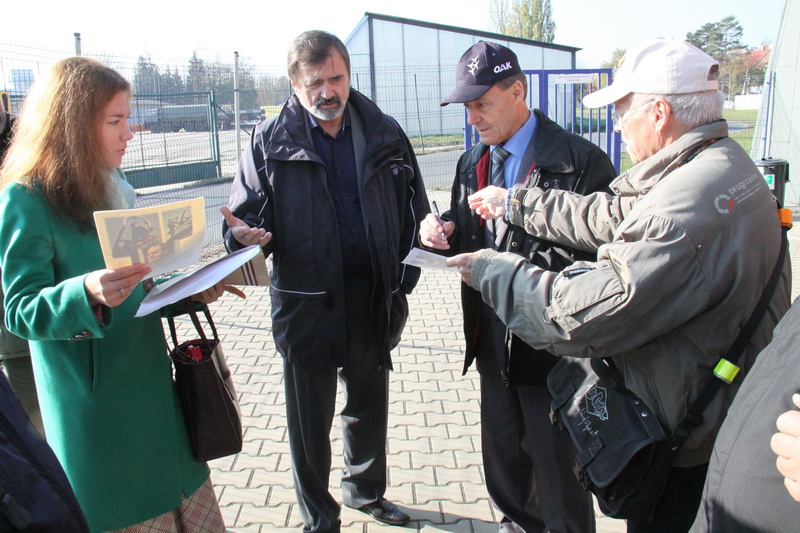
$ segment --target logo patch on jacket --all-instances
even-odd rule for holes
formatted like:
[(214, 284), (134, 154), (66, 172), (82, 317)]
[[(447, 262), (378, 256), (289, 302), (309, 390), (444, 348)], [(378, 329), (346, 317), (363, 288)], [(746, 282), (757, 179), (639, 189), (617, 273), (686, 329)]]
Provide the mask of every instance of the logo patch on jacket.
[(714, 200), (714, 206), (717, 211), (722, 214), (727, 214), (731, 212), (737, 204), (741, 204), (749, 198), (756, 194), (760, 189), (767, 187), (767, 182), (760, 173), (756, 172), (742, 180), (734, 186), (730, 187), (723, 193), (718, 195)]
[(721, 194), (716, 197), (714, 203), (716, 209), (719, 213), (723, 214), (727, 214), (732, 210), (734, 205), (734, 201), (731, 197), (726, 194)]

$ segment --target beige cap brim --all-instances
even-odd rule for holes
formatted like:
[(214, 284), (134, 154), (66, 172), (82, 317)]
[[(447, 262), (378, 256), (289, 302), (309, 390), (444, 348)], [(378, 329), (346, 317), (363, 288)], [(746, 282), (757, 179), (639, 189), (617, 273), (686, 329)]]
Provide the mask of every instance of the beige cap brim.
[(623, 84), (613, 84), (611, 85), (587, 95), (583, 98), (583, 105), (590, 108), (597, 108), (606, 106), (614, 103), (625, 97), (633, 91), (621, 86)]

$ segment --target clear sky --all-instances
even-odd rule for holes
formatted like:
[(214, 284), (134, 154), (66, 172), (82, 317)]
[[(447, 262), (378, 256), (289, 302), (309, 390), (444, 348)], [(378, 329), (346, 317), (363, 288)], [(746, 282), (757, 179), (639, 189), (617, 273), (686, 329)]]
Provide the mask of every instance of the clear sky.
[[(284, 65), (287, 47), (296, 35), (307, 29), (324, 29), (346, 39), (367, 11), (376, 13), (481, 30), (490, 30), (489, 0), (349, 0), (339, 1), (236, 0), (230, 1), (140, 0), (134, 3), (85, 0), (70, 2), (51, 0), (4, 1), (0, 13), (0, 49), (10, 44), (69, 52), (74, 50), (73, 32), (81, 32), (83, 52), (135, 59), (140, 55), (149, 55), (155, 60), (169, 60), (183, 64), (196, 50), (203, 59), (232, 60), (234, 50), (249, 64), (260, 68)], [(551, 0), (556, 24), (556, 43), (582, 48), (577, 57), (579, 67), (593, 67), (610, 58), (614, 48), (626, 48), (639, 40), (657, 37), (683, 37), (708, 22), (713, 22), (734, 14), (744, 28), (744, 43), (751, 46), (774, 42), (785, 0), (674, 0), (667, 2), (651, 2), (647, 0)]]

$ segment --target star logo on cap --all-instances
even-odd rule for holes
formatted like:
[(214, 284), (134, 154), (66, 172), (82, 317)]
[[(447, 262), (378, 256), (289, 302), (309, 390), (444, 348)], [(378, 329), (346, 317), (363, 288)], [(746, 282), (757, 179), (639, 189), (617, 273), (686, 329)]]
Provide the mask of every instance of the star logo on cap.
[(468, 65), (468, 69), (470, 73), (474, 76), (475, 76), (475, 72), (479, 67), (479, 57), (481, 56), (475, 56)]

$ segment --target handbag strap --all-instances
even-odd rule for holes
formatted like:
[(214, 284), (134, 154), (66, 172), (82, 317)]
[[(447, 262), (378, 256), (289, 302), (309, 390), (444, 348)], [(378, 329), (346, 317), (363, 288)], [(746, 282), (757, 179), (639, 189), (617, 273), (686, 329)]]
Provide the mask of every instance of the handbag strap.
[[(788, 244), (788, 231), (791, 226), (791, 217), (785, 224), (782, 219), (782, 235), (781, 246), (777, 262), (761, 296), (754, 310), (731, 346), (725, 358), (729, 363), (736, 365), (740, 357), (744, 352), (752, 337), (762, 320), (768, 308), (777, 287), (785, 261)], [(672, 445), (680, 447), (688, 437), (690, 432), (703, 423), (703, 413), (722, 386), (728, 382), (714, 375), (709, 380), (694, 403), (688, 411), (686, 416), (673, 433)]]
[[(187, 311), (198, 334), (203, 341), (208, 342), (208, 340), (204, 330), (201, 324), (193, 303), (191, 299), (187, 298), (186, 301), (187, 307)], [(210, 312), (207, 305), (205, 305), (203, 310), (206, 320), (210, 327), (215, 341), (219, 341), (217, 330)], [(169, 317), (167, 319), (174, 347), (177, 348), (180, 344), (177, 339), (177, 332), (173, 317)]]

